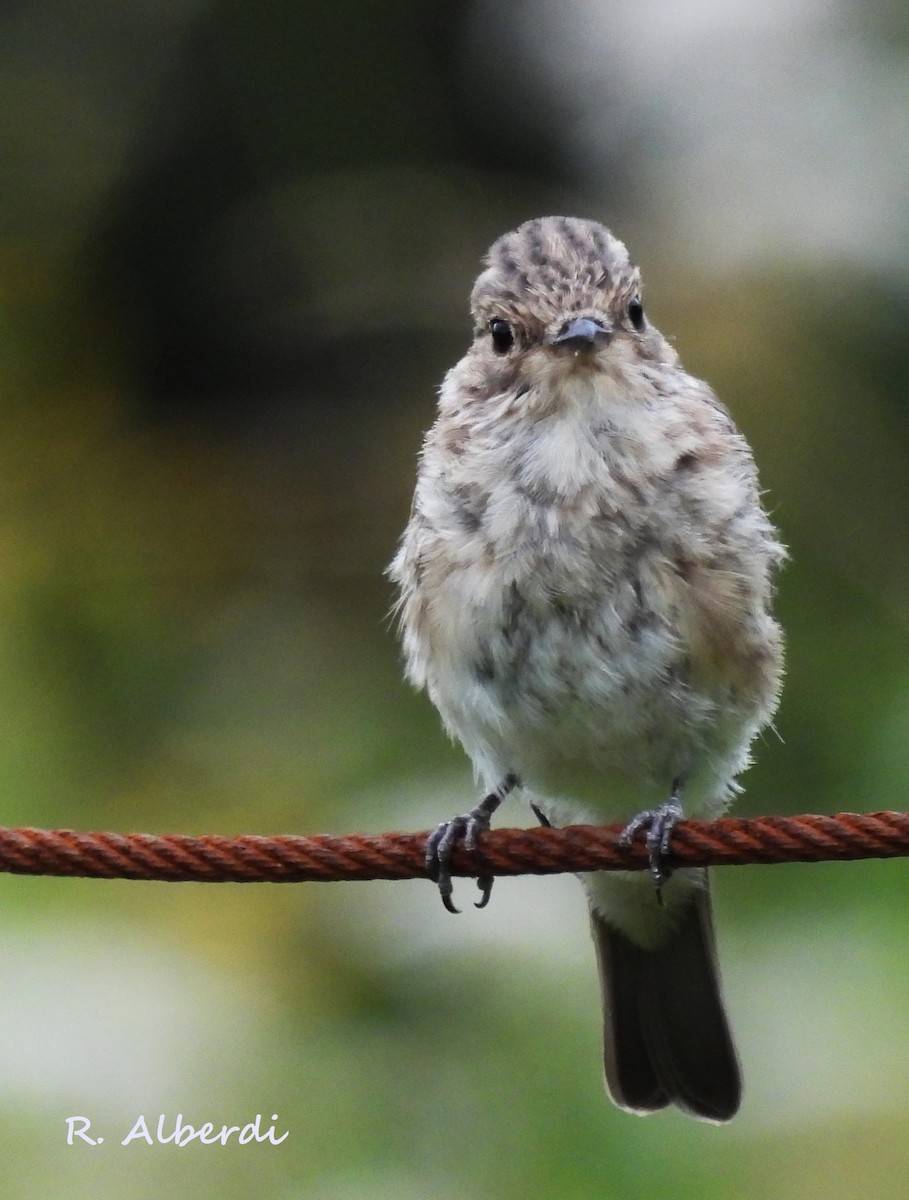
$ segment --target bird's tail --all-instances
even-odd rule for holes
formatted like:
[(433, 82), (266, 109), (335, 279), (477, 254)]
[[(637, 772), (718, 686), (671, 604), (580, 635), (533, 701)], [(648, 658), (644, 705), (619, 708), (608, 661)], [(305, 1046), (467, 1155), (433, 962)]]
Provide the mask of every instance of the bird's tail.
[(598, 913), (592, 912), (593, 935), (597, 950), (604, 1006), (604, 1056), (606, 1083), (613, 1100), (621, 1108), (643, 1115), (673, 1103), (694, 1117), (714, 1122), (726, 1122), (736, 1114), (741, 1098), (740, 1067), (722, 1002), (708, 889), (706, 884), (696, 892), (670, 942), (655, 951), (642, 948), (608, 925)]

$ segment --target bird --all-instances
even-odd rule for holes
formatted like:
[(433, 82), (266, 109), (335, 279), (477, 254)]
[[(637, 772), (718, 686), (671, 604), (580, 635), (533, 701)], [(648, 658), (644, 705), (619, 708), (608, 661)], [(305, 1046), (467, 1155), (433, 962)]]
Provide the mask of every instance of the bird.
[[(752, 450), (712, 388), (685, 371), (675, 350), (644, 313), (641, 274), (621, 241), (595, 219), (551, 216), (527, 221), (492, 244), (472, 291), (473, 342), (440, 386), (437, 418), (423, 439), (411, 514), (388, 573), (395, 586), (407, 677), (430, 696), (448, 733), (466, 750), (483, 797), (470, 811), (440, 823), (427, 841), (427, 870), (452, 912), (451, 854), (458, 842), (473, 850), (507, 794), (520, 791), (543, 824), (623, 822), (623, 844), (645, 838), (651, 870), (583, 873), (603, 999), (603, 1061), (607, 1091), (619, 1108), (643, 1116), (673, 1105), (695, 1118), (720, 1124), (733, 1118), (741, 1103), (741, 1068), (722, 997), (707, 871), (670, 866), (672, 830), (683, 815), (711, 819), (722, 813), (740, 789), (736, 777), (750, 764), (752, 743), (776, 712), (783, 677), (783, 639), (772, 611), (778, 571), (787, 554), (764, 507)], [(489, 899), (493, 879), (480, 874), (481, 908)]]

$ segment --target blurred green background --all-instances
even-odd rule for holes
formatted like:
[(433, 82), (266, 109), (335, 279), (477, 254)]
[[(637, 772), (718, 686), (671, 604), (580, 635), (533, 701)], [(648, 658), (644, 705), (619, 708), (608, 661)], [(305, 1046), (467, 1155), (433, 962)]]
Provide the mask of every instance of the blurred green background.
[[(421, 431), (432, 421), (436, 383), (468, 344), (466, 296), (489, 241), (524, 218), (559, 211), (605, 219), (644, 268), (649, 315), (729, 404), (756, 451), (769, 504), (792, 552), (778, 606), (789, 637), (789, 675), (776, 736), (763, 739), (740, 813), (906, 808), (909, 776), (909, 368), (908, 5), (758, 4), (337, 0), (332, 5), (226, 0), (31, 0), (0, 11), (0, 819), (4, 824), (185, 832), (344, 832), (427, 827), (473, 801), (468, 765), (443, 736), (429, 703), (403, 684), (384, 568), (406, 519)], [(671, 1113), (644, 1121), (616, 1112), (603, 1096), (593, 958), (580, 889), (571, 878), (500, 880), (489, 910), (446, 915), (428, 883), (240, 887), (0, 878), (0, 1196), (158, 1197), (164, 1188), (199, 1196), (379, 1200), (566, 1197), (901, 1197), (909, 1176), (909, 882), (903, 862), (727, 869), (714, 880), (726, 987), (746, 1072), (746, 1104), (732, 1127), (708, 1128)], [(291, 1134), (281, 1146), (119, 1146), (137, 1119), (244, 1124), (259, 1114)], [(66, 1116), (87, 1115), (105, 1144), (65, 1146)]]

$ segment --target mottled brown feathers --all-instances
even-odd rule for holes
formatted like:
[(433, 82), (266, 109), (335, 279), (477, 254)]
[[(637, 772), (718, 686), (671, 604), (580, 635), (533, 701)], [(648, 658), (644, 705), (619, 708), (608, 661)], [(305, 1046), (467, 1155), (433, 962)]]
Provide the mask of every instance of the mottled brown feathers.
[(478, 278), (471, 297), (471, 306), (480, 327), (495, 312), (503, 312), (518, 318), (532, 318), (543, 327), (550, 315), (565, 311), (608, 308), (615, 298), (630, 300), (640, 289), (640, 278), (623, 245), (597, 222), (575, 218), (547, 217), (527, 222), (495, 242), (486, 256), (487, 269)]
[[(552, 823), (622, 821), (653, 830), (656, 811), (710, 817), (725, 809), (750, 758), (750, 745), (775, 712), (782, 678), (782, 640), (769, 608), (783, 550), (762, 507), (751, 449), (710, 387), (686, 373), (673, 349), (641, 312), (639, 275), (621, 242), (595, 221), (549, 216), (525, 224), (494, 243), (472, 293), (475, 339), (442, 383), (437, 421), (425, 437), (411, 519), (389, 572), (400, 588), (400, 612), (409, 677), (428, 692), (449, 731), (466, 749), (486, 799), (471, 812), (483, 819), (519, 780), (527, 800)], [(738, 1106), (740, 1079), (719, 992), (704, 873), (679, 870), (657, 892), (640, 874), (599, 872), (584, 877), (604, 975), (607, 1080), (617, 1104), (647, 1112), (670, 1102), (706, 1120), (726, 1120)]]

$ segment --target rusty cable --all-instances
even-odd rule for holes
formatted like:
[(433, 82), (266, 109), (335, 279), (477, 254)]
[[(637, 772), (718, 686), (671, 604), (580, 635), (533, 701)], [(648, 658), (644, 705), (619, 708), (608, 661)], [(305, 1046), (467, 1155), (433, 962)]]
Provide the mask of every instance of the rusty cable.
[[(132, 834), (0, 827), (0, 873), (127, 879), (173, 882), (287, 882), (425, 878), (424, 850), (428, 833), (331, 836), (203, 836)], [(741, 865), (887, 858), (909, 855), (909, 812), (882, 812), (867, 814), (777, 816), (678, 822), (673, 834), (669, 861), (672, 866)], [(453, 875), (513, 875), (644, 868), (649, 864), (642, 840), (627, 848), (619, 846), (620, 825), (492, 830), (482, 835), (477, 855), (456, 848), (451, 866)]]

